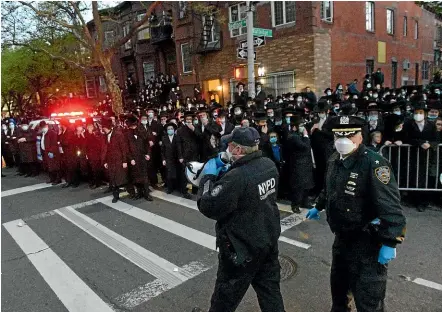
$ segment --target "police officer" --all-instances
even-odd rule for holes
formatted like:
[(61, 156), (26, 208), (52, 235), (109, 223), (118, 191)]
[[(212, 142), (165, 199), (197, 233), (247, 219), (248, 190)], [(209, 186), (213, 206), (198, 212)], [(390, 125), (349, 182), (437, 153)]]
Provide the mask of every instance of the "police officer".
[[(262, 156), (262, 152), (258, 150), (260, 136), (256, 129), (249, 127), (235, 129), (227, 152), (233, 162), (225, 174), (218, 178), (219, 171), (225, 168), (219, 158), (210, 159), (204, 166), (198, 194), (198, 208), (207, 217), (216, 220), (217, 246), (219, 250), (219, 267), (214, 292), (212, 296), (210, 312), (230, 312), (235, 311), (250, 285), (254, 288), (257, 294), (261, 310), (267, 312), (283, 312), (284, 308), (280, 288), (280, 267), (278, 257), (278, 240), (281, 230), (280, 226), (279, 211), (276, 202), (278, 190), (278, 170), (271, 160)], [(195, 307), (194, 312), (203, 311)]]
[(335, 236), (332, 252), (331, 289), (333, 305), (331, 311), (336, 312), (348, 311), (348, 292), (353, 294), (358, 312), (384, 312), (384, 301), (386, 289), (387, 271), (387, 264), (396, 257), (396, 244), (401, 243), (404, 239), (406, 221), (401, 208), (398, 186), (388, 161), (378, 154), (368, 149), (362, 142), (363, 138), (361, 132), (364, 122), (361, 118), (350, 116), (338, 116), (331, 119), (331, 127), (335, 137), (335, 145), (337, 152), (332, 155), (328, 161), (325, 186), (318, 198), (316, 207), (309, 210), (306, 218), (313, 219), (319, 219), (319, 211), (326, 209), (328, 223)]

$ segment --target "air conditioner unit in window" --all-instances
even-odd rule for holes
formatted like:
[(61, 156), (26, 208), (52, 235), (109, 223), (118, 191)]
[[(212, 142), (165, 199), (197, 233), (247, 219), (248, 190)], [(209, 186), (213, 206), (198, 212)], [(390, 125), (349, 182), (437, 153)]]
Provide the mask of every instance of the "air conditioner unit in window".
[(403, 63), (403, 69), (406, 70), (410, 69), (411, 64), (409, 60), (405, 60)]

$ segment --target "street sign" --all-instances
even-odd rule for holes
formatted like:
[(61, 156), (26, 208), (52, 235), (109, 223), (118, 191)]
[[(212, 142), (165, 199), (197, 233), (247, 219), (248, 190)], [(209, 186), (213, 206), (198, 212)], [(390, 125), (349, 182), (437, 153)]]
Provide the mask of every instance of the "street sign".
[(255, 28), (253, 28), (253, 35), (255, 36), (259, 36), (272, 37), (272, 29)]
[(242, 20), (241, 20), (229, 23), (229, 29), (230, 31), (245, 27), (246, 27), (246, 20), (244, 19)]
[[(254, 37), (254, 47), (259, 47), (265, 45), (265, 37), (263, 36), (259, 36), (261, 37)], [(247, 44), (247, 40), (242, 40), (244, 41), (240, 41), (240, 43), (239, 47), (242, 49), (247, 49), (248, 45)]]
[[(248, 53), (247, 49), (245, 49), (237, 48), (237, 57), (241, 59), (247, 59)], [(256, 52), (254, 52), (254, 60), (256, 60)]]

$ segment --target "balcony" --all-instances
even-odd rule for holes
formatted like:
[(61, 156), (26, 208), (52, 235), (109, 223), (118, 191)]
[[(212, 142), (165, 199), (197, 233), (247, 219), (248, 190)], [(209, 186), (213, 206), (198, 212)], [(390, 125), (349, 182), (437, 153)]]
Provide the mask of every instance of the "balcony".
[(207, 37), (209, 36), (201, 36), (198, 47), (196, 51), (196, 53), (201, 54), (205, 54), (207, 53), (221, 51), (222, 49), (222, 36), (221, 32), (213, 36)]

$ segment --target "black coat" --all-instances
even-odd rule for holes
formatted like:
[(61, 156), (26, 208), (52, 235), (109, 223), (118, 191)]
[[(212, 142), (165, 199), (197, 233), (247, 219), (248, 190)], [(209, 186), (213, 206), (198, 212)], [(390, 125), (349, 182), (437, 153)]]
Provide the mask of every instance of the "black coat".
[(123, 167), (123, 163), (127, 163), (128, 157), (128, 149), (126, 139), (122, 131), (114, 128), (110, 136), (110, 140), (108, 140), (108, 135), (105, 135), (105, 144), (103, 149), (102, 158), (102, 163), (108, 166), (107, 173), (108, 171), (109, 181), (111, 186), (121, 186), (127, 184), (128, 180), (128, 169)]
[(184, 159), (183, 164), (192, 161), (199, 161), (199, 140), (197, 135), (187, 126), (183, 126), (178, 129), (176, 134), (178, 159)]
[(28, 131), (21, 130), (19, 139), (23, 138), (27, 141), (18, 143), (20, 152), (20, 161), (23, 163), (30, 163), (37, 162), (37, 155), (36, 138), (36, 134), (34, 130), (30, 129), (26, 130)]
[[(41, 152), (43, 156), (43, 159), (47, 168), (49, 172), (58, 172), (61, 168), (59, 148), (58, 140), (58, 136), (55, 131), (50, 129), (44, 136), (42, 133), (42, 141), (44, 139), (44, 145), (45, 147), (44, 151), (41, 147)], [(48, 158), (48, 153), (53, 153), (53, 158)], [(43, 142), (40, 141), (40, 148)]]
[[(224, 131), (225, 132), (220, 135), (227, 135), (232, 133), (235, 128), (235, 126), (230, 122), (226, 120)], [(222, 130), (222, 125), (221, 128)]]
[(162, 139), (161, 150), (162, 161), (166, 161), (166, 165), (167, 179), (175, 179), (179, 176), (177, 175), (178, 165), (178, 151), (177, 136), (175, 133), (171, 143), (168, 135), (164, 135)]
[(291, 133), (288, 137), (285, 147), (288, 151), (289, 159), (289, 163), (290, 185), (291, 189), (302, 190), (308, 190), (314, 187), (313, 172), (313, 165), (311, 151), (310, 139), (306, 137), (300, 135), (296, 133)]
[(213, 139), (220, 138), (220, 133), (222, 129), (218, 124), (213, 122), (209, 122), (204, 128), (204, 131), (202, 131), (202, 126), (200, 123), (195, 129), (195, 134), (198, 136), (200, 144), (200, 161), (205, 162), (216, 155), (218, 151), (218, 146), (213, 146)]
[(6, 137), (6, 142), (8, 143), (9, 149), (11, 152), (11, 153), (15, 154), (19, 153), (19, 148), (17, 140), (20, 134), (20, 130), (16, 128), (12, 129), (8, 129)]
[[(150, 149), (148, 143), (145, 141), (140, 133), (139, 129), (126, 129), (124, 133), (125, 137), (128, 147), (128, 160), (127, 160), (129, 171), (129, 175), (132, 183), (148, 183), (148, 174), (147, 176), (148, 160), (144, 157), (148, 154), (150, 158)], [(133, 159), (135, 161), (135, 165), (130, 164)]]
[(222, 255), (225, 251), (228, 243), (237, 255), (237, 263), (241, 264), (248, 258), (252, 259), (265, 252), (277, 245), (281, 230), (280, 223), (280, 214), (276, 202), (278, 192), (279, 178), (278, 172), (274, 164), (270, 159), (263, 157), (261, 151), (247, 155), (234, 162), (228, 171), (219, 179), (214, 175), (206, 175), (201, 179), (198, 195), (198, 209), (206, 216), (217, 221), (216, 228), (217, 245)]

